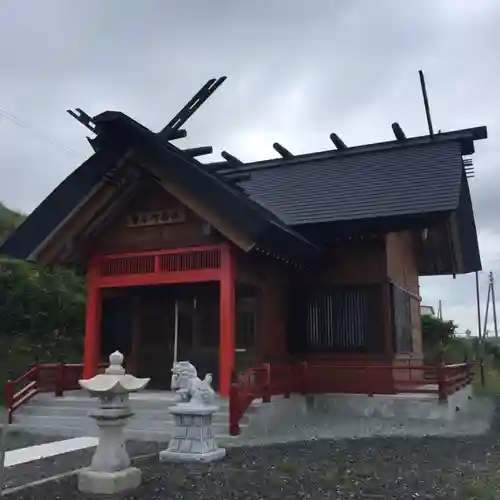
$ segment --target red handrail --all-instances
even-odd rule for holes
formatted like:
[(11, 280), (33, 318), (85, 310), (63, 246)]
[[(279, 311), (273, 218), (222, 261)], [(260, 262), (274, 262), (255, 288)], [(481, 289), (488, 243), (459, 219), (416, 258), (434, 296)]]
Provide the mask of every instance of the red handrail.
[(44, 364), (35, 363), (28, 371), (16, 379), (7, 381), (4, 393), (4, 405), (9, 417), (9, 423), (11, 423), (13, 412), (28, 401), (37, 394), (43, 392), (54, 392), (56, 397), (62, 397), (65, 391), (81, 389), (77, 380), (82, 379), (83, 369), (83, 364), (48, 363)]
[(237, 376), (233, 375), (233, 381), (230, 387), (229, 406), (230, 420), (229, 424), (230, 435), (236, 435), (240, 434), (240, 429), (239, 424), (244, 413), (254, 400), (260, 398), (268, 400), (269, 389), (268, 391), (269, 376), (268, 367), (264, 366), (251, 368), (242, 373)]
[(464, 363), (444, 366), (443, 373), (444, 371), (443, 378), (444, 386), (443, 391), (446, 397), (463, 388), (472, 383), (474, 376), (473, 363), (464, 362)]
[[(450, 395), (471, 383), (474, 375), (472, 363), (432, 366), (420, 364), (416, 365), (379, 364), (375, 363), (365, 364), (338, 364), (331, 360), (309, 362), (303, 361), (296, 364), (272, 364), (266, 363), (259, 367), (251, 368), (233, 379), (229, 399), (230, 435), (240, 435), (239, 422), (254, 399), (262, 398), (263, 402), (270, 402), (272, 396), (281, 395), (289, 397), (291, 393), (310, 394), (333, 393), (354, 393), (371, 395), (378, 394), (392, 394), (401, 392), (438, 394), (440, 400), (445, 401)], [(427, 374), (432, 374), (437, 383), (428, 383)]]

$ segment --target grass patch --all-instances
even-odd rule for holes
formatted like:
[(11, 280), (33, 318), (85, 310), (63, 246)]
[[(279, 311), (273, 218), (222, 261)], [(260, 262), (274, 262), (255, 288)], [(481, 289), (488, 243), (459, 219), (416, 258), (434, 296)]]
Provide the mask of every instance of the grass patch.
[(460, 484), (459, 489), (464, 498), (471, 500), (498, 500), (500, 497), (500, 477), (498, 474), (495, 476), (486, 477), (464, 478)]
[(481, 396), (500, 396), (500, 369), (492, 365), (487, 364), (484, 368), (484, 375), (485, 383), (484, 388), (481, 381), (480, 367), (477, 366), (473, 385), (474, 393)]
[(298, 473), (298, 465), (295, 463), (291, 461), (284, 461), (277, 464), (276, 469), (281, 473), (290, 475)]
[(378, 480), (379, 476), (376, 469), (372, 466), (358, 463), (359, 464), (350, 464), (348, 467), (344, 466), (333, 466), (323, 472), (319, 478), (321, 482), (330, 487), (335, 486), (345, 491), (358, 491), (362, 486), (374, 481)]

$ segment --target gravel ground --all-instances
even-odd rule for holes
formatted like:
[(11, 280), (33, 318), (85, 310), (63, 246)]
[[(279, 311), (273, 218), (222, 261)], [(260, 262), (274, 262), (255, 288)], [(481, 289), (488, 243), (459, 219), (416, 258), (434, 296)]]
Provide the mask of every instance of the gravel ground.
[[(77, 469), (87, 466), (90, 462), (95, 448), (91, 448), (63, 454), (10, 467), (5, 469), (5, 477), (4, 488), (8, 490), (22, 485), (40, 480), (44, 478), (55, 476)], [(132, 441), (127, 443), (127, 448), (131, 457), (135, 457), (143, 455), (155, 454), (168, 446), (164, 443), (153, 443)]]
[[(226, 460), (209, 465), (193, 464), (159, 464), (156, 458), (141, 460), (140, 466), (143, 471), (143, 485), (134, 492), (117, 497), (122, 500), (191, 499), (217, 500), (224, 499), (361, 499), (443, 499), (492, 500), (500, 498), (500, 405), (498, 405), (493, 424), (487, 434), (471, 436), (406, 438), (402, 437), (379, 437), (351, 440), (299, 442), (259, 447), (229, 449)], [(97, 498), (76, 493), (76, 480), (73, 476), (10, 494), (5, 498), (22, 500), (63, 499), (89, 500)], [(52, 474), (87, 464), (90, 457), (79, 452), (55, 458), (39, 475)], [(164, 446), (142, 443), (129, 443), (132, 454), (154, 452)], [(25, 480), (36, 479), (26, 473)], [(69, 455), (73, 463), (69, 465)]]
[(68, 439), (63, 437), (52, 437), (36, 435), (15, 430), (7, 433), (6, 440), (6, 451), (8, 451), (23, 448), (37, 445), (64, 439)]

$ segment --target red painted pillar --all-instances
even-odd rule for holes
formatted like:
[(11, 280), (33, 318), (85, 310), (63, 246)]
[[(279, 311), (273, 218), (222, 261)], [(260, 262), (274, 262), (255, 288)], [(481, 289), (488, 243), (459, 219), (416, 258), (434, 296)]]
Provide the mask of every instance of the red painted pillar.
[(100, 357), (100, 345), (101, 337), (100, 333), (101, 317), (101, 295), (97, 281), (99, 268), (96, 260), (92, 259), (89, 263), (87, 273), (87, 286), (86, 309), (84, 356), (83, 378), (86, 379), (93, 377), (97, 373)]
[(221, 256), (220, 303), (220, 335), (219, 390), (221, 396), (228, 397), (229, 395), (231, 383), (231, 376), (234, 366), (235, 344), (235, 295), (236, 269), (234, 255), (230, 247), (222, 247)]

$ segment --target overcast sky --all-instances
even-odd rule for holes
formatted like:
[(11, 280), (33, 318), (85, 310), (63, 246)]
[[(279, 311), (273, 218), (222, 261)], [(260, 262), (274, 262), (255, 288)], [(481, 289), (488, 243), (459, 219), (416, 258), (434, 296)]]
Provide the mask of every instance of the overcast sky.
[[(486, 271), (500, 272), (500, 0), (494, 0), (210, 0), (84, 0), (0, 0), (0, 111), (0, 201), (28, 213), (91, 152), (85, 140), (86, 130), (64, 112), (68, 108), (80, 107), (92, 115), (110, 109), (124, 111), (154, 130), (159, 130), (208, 78), (228, 75), (228, 80), (188, 123), (189, 138), (182, 145), (213, 145), (216, 152), (226, 149), (244, 160), (275, 157), (272, 142), (280, 141), (295, 154), (331, 148), (328, 135), (335, 130), (349, 146), (393, 139), (390, 124), (397, 119), (409, 137), (427, 133), (417, 69), (425, 71), (435, 127), (444, 131), (487, 124), (490, 138), (476, 143), (475, 176), (471, 184), (483, 260), (482, 293), (485, 301), (487, 282)], [(436, 306), (442, 298), (444, 316), (457, 321), (462, 329), (476, 330), (474, 275), (456, 278), (428, 278), (421, 281), (424, 303)]]

